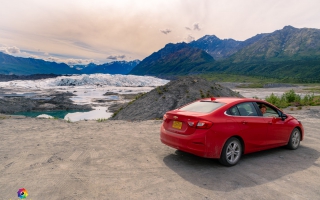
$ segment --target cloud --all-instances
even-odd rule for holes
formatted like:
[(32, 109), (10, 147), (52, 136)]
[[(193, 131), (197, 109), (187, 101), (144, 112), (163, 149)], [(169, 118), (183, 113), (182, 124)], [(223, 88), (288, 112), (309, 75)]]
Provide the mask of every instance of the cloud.
[(40, 59), (38, 56), (34, 55), (29, 55), (29, 58)]
[(9, 47), (5, 47), (7, 46), (3, 47), (0, 47), (0, 52), (2, 52), (8, 54), (14, 54), (21, 53), (19, 48), (15, 46)]
[(193, 30), (191, 28), (187, 27), (184, 28), (190, 31)]
[(195, 37), (191, 36), (193, 35), (188, 35), (188, 37), (186, 39), (187, 42), (191, 42), (195, 40)]
[(45, 59), (46, 60), (59, 63), (65, 63), (70, 66), (79, 65), (85, 65), (91, 63), (95, 62), (94, 61), (93, 59), (72, 59), (74, 58), (67, 59), (63, 59), (51, 56)]
[(199, 23), (194, 23), (193, 26), (193, 30), (197, 30), (200, 31), (201, 29), (199, 25)]
[(169, 29), (163, 29), (165, 30), (160, 30), (162, 33), (167, 34), (171, 32), (173, 32)]
[(91, 63), (95, 62), (94, 61), (93, 59), (67, 59), (66, 62), (67, 64), (72, 66), (75, 65), (85, 65)]
[(106, 58), (112, 60), (114, 60), (123, 59), (127, 56), (125, 55), (111, 55)]

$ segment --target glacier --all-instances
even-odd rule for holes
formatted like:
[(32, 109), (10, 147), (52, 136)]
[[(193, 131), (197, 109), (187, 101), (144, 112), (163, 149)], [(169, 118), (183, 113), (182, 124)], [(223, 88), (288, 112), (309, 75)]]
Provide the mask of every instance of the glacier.
[(58, 87), (63, 86), (103, 86), (126, 87), (154, 87), (164, 85), (169, 82), (168, 80), (156, 78), (157, 77), (147, 76), (126, 75), (122, 75), (116, 74), (117, 75), (105, 74), (90, 74), (92, 75), (82, 74), (84, 75), (60, 76), (55, 78), (51, 78), (38, 80), (17, 80), (5, 82), (0, 82), (0, 87), (11, 88), (19, 87), (20, 88), (24, 88), (45, 89)]
[[(162, 86), (169, 82), (168, 80), (160, 79), (155, 77), (149, 76), (123, 75), (97, 74), (82, 74), (84, 75), (60, 76), (55, 78), (51, 78), (38, 80), (17, 80), (4, 82), (0, 82), (0, 98), (4, 98), (4, 96), (17, 96), (31, 98), (45, 97), (50, 96), (52, 92), (69, 92), (75, 94), (70, 99), (76, 104), (81, 105), (90, 104), (94, 110), (86, 112), (71, 112), (66, 115), (64, 119), (72, 121), (106, 119), (110, 117), (113, 113), (108, 112), (108, 107), (115, 102), (125, 102), (130, 100), (123, 99), (116, 95), (103, 95), (107, 92), (112, 92), (120, 94), (134, 94), (148, 92), (158, 86)], [(98, 103), (100, 101), (103, 103)]]

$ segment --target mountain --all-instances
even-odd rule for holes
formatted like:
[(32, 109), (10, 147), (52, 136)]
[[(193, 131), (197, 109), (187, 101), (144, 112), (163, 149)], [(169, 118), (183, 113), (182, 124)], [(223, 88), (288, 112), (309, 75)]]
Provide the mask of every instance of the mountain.
[(265, 34), (259, 34), (243, 42), (241, 41), (237, 41), (233, 39), (224, 39), (222, 40), (217, 37), (214, 35), (207, 35), (195, 41), (190, 42), (189, 45), (193, 47), (196, 47), (205, 51), (209, 54), (216, 60), (220, 60), (226, 58), (230, 56), (241, 49), (255, 42), (261, 38), (265, 36)]
[(238, 46), (242, 43), (240, 42), (232, 39), (228, 39), (222, 40), (217, 37), (214, 35), (211, 36), (207, 35), (195, 41), (192, 41), (192, 42), (188, 44), (193, 47), (196, 47), (205, 51), (209, 54), (216, 60), (228, 57), (236, 51)]
[(30, 58), (26, 58), (16, 57), (0, 52), (0, 74), (12, 74), (21, 75), (42, 74), (51, 74), (49, 73), (58, 74), (79, 74), (79, 71), (75, 69), (71, 68), (67, 65), (63, 63), (60, 63), (50, 62), (38, 59)]
[(46, 74), (89, 74), (100, 73), (109, 74), (128, 74), (141, 60), (134, 60), (129, 62), (123, 61), (116, 61), (99, 65), (92, 63), (86, 66), (84, 65), (78, 65), (71, 67), (66, 64), (62, 63), (58, 63), (45, 61), (40, 59), (15, 57), (1, 52), (0, 53), (0, 74), (6, 74), (4, 75), (11, 74), (19, 75)]
[(305, 82), (320, 82), (320, 30), (318, 29), (304, 28), (300, 29), (289, 26), (284, 27), (284, 28), (265, 35), (250, 45), (244, 47), (226, 59), (215, 63), (208, 63), (197, 70), (204, 71), (202, 70), (236, 74), (256, 76), (277, 78), (294, 81)]
[(211, 56), (203, 50), (193, 47), (186, 43), (179, 43), (175, 44), (169, 43), (163, 48), (157, 52), (155, 52), (140, 62), (130, 73), (136, 75), (151, 75), (155, 76), (168, 75), (173, 75), (180, 74), (191, 73), (194, 68), (202, 64), (210, 62), (214, 60), (212, 56)]
[[(184, 48), (191, 49), (197, 48), (197, 53), (190, 51), (186, 54), (180, 53), (181, 48), (169, 48), (169, 46), (179, 47), (183, 43), (177, 44), (168, 44), (162, 49), (143, 60), (131, 73), (136, 73), (139, 69), (139, 75), (150, 74), (162, 77), (166, 75), (180, 75), (212, 72), (256, 76), (277, 78), (302, 82), (320, 82), (320, 29), (304, 28), (299, 29), (291, 26), (286, 26), (282, 29), (269, 33), (259, 34), (244, 41), (238, 41), (231, 39), (222, 40), (214, 36), (205, 36), (188, 44), (183, 44)], [(215, 59), (202, 59), (202, 61), (187, 58), (199, 57), (199, 53), (204, 51), (210, 55)], [(162, 52), (166, 52), (163, 57)]]
[(270, 60), (270, 61), (289, 60), (299, 60), (309, 58), (317, 58), (320, 54), (320, 30), (318, 29), (304, 28), (300, 29), (290, 26), (286, 26), (282, 29), (266, 35), (259, 40), (243, 48), (233, 56), (232, 61), (234, 62)]
[(132, 61), (127, 62), (125, 61), (115, 61), (108, 63), (103, 64), (101, 65), (97, 65), (93, 63), (88, 64), (90, 65), (84, 66), (74, 66), (78, 68), (81, 67), (80, 72), (84, 74), (104, 73), (105, 74), (128, 74), (134, 67), (140, 63), (140, 60), (134, 60)]

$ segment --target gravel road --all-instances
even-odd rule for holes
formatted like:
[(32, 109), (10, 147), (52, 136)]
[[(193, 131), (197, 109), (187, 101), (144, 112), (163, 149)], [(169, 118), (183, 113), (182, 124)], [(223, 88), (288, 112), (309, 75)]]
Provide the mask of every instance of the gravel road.
[(305, 128), (305, 138), (299, 149), (294, 151), (283, 148), (278, 148), (243, 156), (239, 164), (233, 167), (224, 167), (216, 160), (202, 158), (178, 151), (162, 144), (159, 139), (159, 129), (162, 121), (143, 121), (139, 122), (117, 121), (82, 121), (71, 123), (61, 120), (18, 117), (0, 116), (0, 190), (1, 200), (17, 199), (17, 190), (24, 187), (29, 193), (28, 199), (76, 200), (85, 199), (232, 199), (320, 199), (320, 145), (320, 123), (319, 115), (320, 107), (311, 107), (292, 111), (286, 110), (301, 120)]

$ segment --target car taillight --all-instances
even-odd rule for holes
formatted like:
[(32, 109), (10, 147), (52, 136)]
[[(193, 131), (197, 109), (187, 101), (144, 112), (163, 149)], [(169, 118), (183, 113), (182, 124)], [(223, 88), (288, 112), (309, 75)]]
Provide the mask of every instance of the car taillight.
[(193, 127), (196, 123), (197, 122), (189, 121), (188, 120), (188, 125), (191, 127)]
[(163, 120), (164, 122), (167, 118), (167, 115), (165, 113), (163, 116)]
[(202, 120), (200, 121), (189, 121), (187, 122), (190, 127), (193, 127), (201, 129), (206, 129), (210, 128), (213, 124), (212, 122)]
[(208, 129), (214, 124), (212, 122), (206, 121), (200, 121), (198, 122), (196, 127), (200, 129)]

